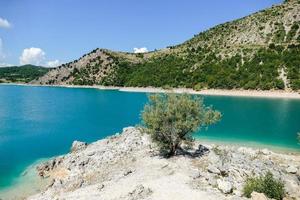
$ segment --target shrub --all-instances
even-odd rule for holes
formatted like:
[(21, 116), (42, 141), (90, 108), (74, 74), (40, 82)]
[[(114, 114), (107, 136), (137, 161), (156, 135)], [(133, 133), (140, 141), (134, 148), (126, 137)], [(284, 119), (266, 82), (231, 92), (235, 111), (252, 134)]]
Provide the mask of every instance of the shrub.
[(263, 176), (255, 178), (248, 178), (244, 187), (243, 192), (245, 196), (249, 198), (251, 197), (251, 193), (254, 191), (261, 193), (264, 193), (267, 197), (272, 198), (279, 200), (281, 200), (284, 196), (284, 185), (281, 181), (277, 180), (274, 178), (272, 173), (270, 172), (269, 172), (264, 176)]
[(220, 112), (212, 110), (210, 107), (205, 107), (202, 100), (198, 97), (186, 94), (178, 94), (171, 93), (167, 94), (158, 94), (149, 96), (149, 103), (145, 105), (142, 115), (143, 122), (146, 127), (146, 132), (151, 135), (152, 139), (159, 147), (162, 154), (169, 157), (175, 155), (177, 150), (180, 149), (181, 143), (189, 143), (193, 142), (192, 133), (203, 126), (207, 126), (216, 122), (220, 119), (221, 115)]
[(197, 85), (194, 85), (193, 89), (196, 91), (200, 91), (203, 87), (204, 88), (203, 84), (199, 83), (195, 84)]

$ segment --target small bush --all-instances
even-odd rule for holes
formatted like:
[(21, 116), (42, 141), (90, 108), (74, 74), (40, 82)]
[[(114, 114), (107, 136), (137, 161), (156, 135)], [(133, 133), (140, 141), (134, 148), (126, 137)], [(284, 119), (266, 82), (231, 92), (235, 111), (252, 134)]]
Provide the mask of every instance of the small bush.
[(199, 91), (204, 88), (203, 84), (199, 83), (195, 84), (197, 85), (194, 85), (193, 89), (196, 91)]
[(264, 193), (267, 197), (272, 198), (277, 200), (281, 200), (284, 196), (284, 185), (281, 181), (277, 180), (274, 178), (272, 173), (270, 172), (269, 172), (264, 176), (263, 176), (256, 178), (248, 178), (244, 187), (244, 188), (243, 192), (245, 196), (249, 198), (251, 197), (251, 193), (254, 191), (261, 193)]
[(149, 102), (145, 106), (141, 114), (145, 127), (145, 131), (151, 136), (153, 140), (159, 147), (162, 154), (168, 157), (174, 156), (177, 150), (181, 148), (181, 144), (186, 143), (191, 144), (193, 141), (192, 133), (198, 130), (202, 127), (206, 127), (219, 121), (221, 117), (221, 113), (212, 109), (211, 107), (206, 107), (201, 98), (187, 94), (181, 94), (169, 93), (167, 94), (158, 94), (149, 96)]

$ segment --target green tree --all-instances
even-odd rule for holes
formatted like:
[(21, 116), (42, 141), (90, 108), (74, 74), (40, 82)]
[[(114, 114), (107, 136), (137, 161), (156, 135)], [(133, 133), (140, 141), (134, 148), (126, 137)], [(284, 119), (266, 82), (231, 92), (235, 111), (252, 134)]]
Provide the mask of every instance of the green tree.
[(193, 141), (192, 133), (204, 126), (207, 126), (217, 122), (221, 117), (221, 113), (212, 109), (211, 107), (205, 107), (201, 98), (186, 94), (178, 94), (170, 93), (168, 94), (158, 94), (149, 96), (149, 102), (145, 106), (142, 112), (142, 118), (144, 123), (146, 132), (151, 135), (152, 139), (159, 147), (162, 154), (169, 157), (175, 155), (177, 150), (180, 148), (182, 143), (187, 143), (191, 144)]

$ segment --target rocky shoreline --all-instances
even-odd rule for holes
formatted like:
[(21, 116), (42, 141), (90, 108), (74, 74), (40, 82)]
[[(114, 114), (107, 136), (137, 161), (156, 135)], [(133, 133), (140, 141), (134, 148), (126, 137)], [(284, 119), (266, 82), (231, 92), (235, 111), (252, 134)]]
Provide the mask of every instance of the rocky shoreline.
[[(123, 132), (88, 145), (83, 142), (74, 141), (70, 153), (45, 162), (37, 167), (38, 172), (41, 177), (51, 181), (46, 190), (26, 199), (31, 200), (68, 200), (93, 199), (114, 200), (167, 199), (178, 200), (187, 199), (191, 200), (195, 199), (248, 199), (242, 196), (243, 186), (247, 177), (262, 175), (270, 171), (274, 174), (274, 177), (283, 181), (285, 185), (286, 199), (300, 199), (300, 154), (287, 155), (270, 151), (266, 149), (261, 150), (250, 148), (232, 146), (202, 145), (197, 141), (193, 149), (187, 150), (174, 157), (167, 159), (160, 156), (156, 148), (147, 135), (142, 133), (138, 128), (128, 127)], [(252, 199), (266, 198), (261, 194), (255, 193)]]

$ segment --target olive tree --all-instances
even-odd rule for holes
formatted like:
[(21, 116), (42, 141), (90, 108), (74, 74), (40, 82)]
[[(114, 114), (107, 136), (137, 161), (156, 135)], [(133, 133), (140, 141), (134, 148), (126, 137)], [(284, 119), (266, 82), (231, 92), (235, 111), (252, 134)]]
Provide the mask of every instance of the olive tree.
[(181, 144), (186, 142), (189, 143), (193, 142), (192, 133), (196, 131), (202, 127), (210, 125), (217, 122), (221, 117), (221, 113), (212, 109), (211, 107), (205, 107), (202, 98), (186, 94), (179, 94), (170, 93), (166, 94), (158, 94), (149, 96), (149, 102), (145, 105), (144, 109), (141, 113), (146, 132), (151, 136), (153, 141), (158, 145), (162, 153), (167, 156), (172, 156), (176, 154), (176, 150), (181, 147)]

